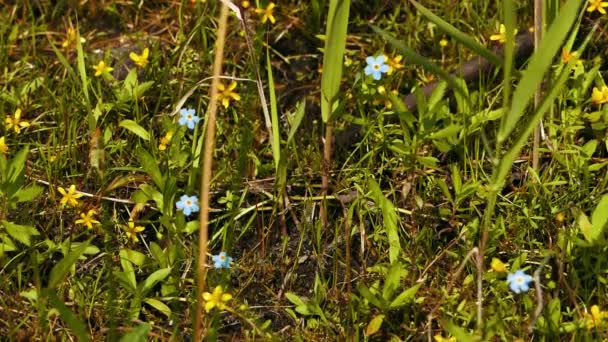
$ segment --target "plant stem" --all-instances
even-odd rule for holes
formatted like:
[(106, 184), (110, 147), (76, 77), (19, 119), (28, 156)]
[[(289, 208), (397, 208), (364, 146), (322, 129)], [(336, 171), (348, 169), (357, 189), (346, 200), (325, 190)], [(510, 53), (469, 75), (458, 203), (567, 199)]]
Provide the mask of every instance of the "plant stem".
[(209, 205), (209, 199), (210, 185), (212, 170), (212, 160), (215, 147), (215, 138), (218, 88), (219, 82), (219, 77), (222, 72), (223, 53), (225, 41), (228, 12), (228, 7), (222, 2), (216, 41), (215, 48), (215, 56), (213, 68), (213, 77), (211, 85), (211, 91), (205, 138), (204, 154), (201, 167), (202, 172), (201, 177), (201, 204), (199, 238), (198, 270), (195, 327), (195, 341), (202, 341), (203, 338), (201, 329), (203, 316), (203, 302), (202, 297), (205, 287), (206, 267), (205, 269), (207, 251), (208, 235)]

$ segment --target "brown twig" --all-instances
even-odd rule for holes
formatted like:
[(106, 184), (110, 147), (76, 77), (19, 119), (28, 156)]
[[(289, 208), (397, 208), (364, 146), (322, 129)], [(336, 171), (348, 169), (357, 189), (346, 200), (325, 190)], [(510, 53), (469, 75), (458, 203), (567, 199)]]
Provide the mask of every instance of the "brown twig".
[(202, 341), (203, 302), (202, 297), (205, 288), (206, 268), (205, 268), (207, 253), (209, 213), (209, 197), (213, 158), (213, 154), (215, 147), (215, 138), (218, 88), (219, 82), (219, 76), (222, 72), (223, 53), (225, 41), (228, 12), (228, 8), (224, 2), (222, 2), (215, 47), (215, 56), (213, 68), (213, 73), (214, 77), (211, 84), (211, 91), (205, 138), (204, 156), (201, 160), (202, 179), (201, 184), (201, 205), (200, 220), (198, 270), (195, 327), (194, 341)]

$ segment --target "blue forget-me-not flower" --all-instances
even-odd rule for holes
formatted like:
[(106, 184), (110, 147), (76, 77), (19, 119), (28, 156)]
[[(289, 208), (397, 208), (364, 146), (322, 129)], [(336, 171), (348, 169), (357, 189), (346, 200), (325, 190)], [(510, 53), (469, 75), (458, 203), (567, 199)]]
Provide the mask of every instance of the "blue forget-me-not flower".
[(214, 263), (214, 268), (230, 268), (230, 263), (232, 262), (233, 258), (229, 256), (227, 256), (226, 252), (221, 252), (217, 255), (212, 255), (212, 259)]
[(192, 213), (194, 212), (198, 212), (199, 210), (198, 201), (198, 197), (194, 195), (193, 196), (183, 195), (182, 195), (179, 200), (176, 204), (176, 206), (178, 210), (182, 210), (185, 215), (188, 216)]
[(527, 292), (529, 289), (529, 283), (533, 281), (533, 278), (522, 270), (517, 270), (516, 272), (509, 274), (507, 278), (507, 282), (509, 286), (512, 291), (518, 294), (522, 292)]
[(180, 116), (178, 123), (182, 126), (186, 125), (189, 129), (194, 129), (195, 125), (200, 121), (200, 119), (196, 114), (195, 110), (193, 109), (185, 108), (187, 109), (182, 108), (179, 112)]
[(366, 58), (367, 65), (364, 70), (365, 75), (372, 75), (375, 80), (380, 80), (383, 73), (387, 73), (389, 70), (389, 66), (385, 62), (385, 55), (381, 55), (377, 57), (370, 56)]

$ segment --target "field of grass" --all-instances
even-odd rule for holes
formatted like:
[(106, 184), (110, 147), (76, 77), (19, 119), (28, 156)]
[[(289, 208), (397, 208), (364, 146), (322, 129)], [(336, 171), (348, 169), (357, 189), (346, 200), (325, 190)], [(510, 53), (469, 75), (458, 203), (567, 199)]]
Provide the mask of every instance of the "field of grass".
[(608, 335), (608, 99), (608, 2), (593, 0), (546, 0), (528, 1), (448, 0), (122, 1), (0, 1), (0, 337), (13, 341), (136, 341), (265, 340), (288, 341), (607, 341)]

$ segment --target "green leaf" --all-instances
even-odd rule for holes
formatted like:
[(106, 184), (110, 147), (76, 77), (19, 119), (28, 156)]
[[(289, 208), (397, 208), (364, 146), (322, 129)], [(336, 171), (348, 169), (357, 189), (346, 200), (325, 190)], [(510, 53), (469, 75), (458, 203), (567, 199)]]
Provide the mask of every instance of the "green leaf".
[(161, 301), (153, 298), (148, 298), (144, 300), (144, 304), (145, 303), (151, 306), (160, 312), (168, 318), (171, 318), (171, 309), (165, 304)]
[(20, 225), (3, 220), (0, 222), (7, 232), (11, 237), (27, 246), (31, 246), (31, 237), (40, 235), (38, 231), (34, 227), (27, 225)]
[(392, 202), (389, 201), (383, 194), (378, 184), (371, 178), (368, 179), (368, 184), (373, 200), (380, 208), (383, 215), (384, 227), (387, 234), (389, 245), (389, 259), (391, 263), (396, 261), (400, 253), (401, 249), (398, 232), (398, 221), (396, 209)]
[(85, 323), (78, 318), (58, 297), (54, 290), (48, 290), (47, 294), (49, 302), (57, 311), (64, 322), (74, 335), (78, 341), (90, 341)]
[(392, 297), (397, 288), (401, 287), (401, 280), (407, 273), (402, 264), (398, 262), (394, 262), (391, 266), (387, 274), (384, 282), (382, 296), (385, 300), (389, 301)]
[(359, 294), (368, 301), (376, 307), (382, 310), (387, 309), (387, 306), (385, 301), (381, 298), (379, 298), (372, 293), (369, 288), (362, 283), (359, 283), (357, 287)]
[(543, 79), (546, 72), (551, 65), (562, 43), (572, 26), (579, 12), (578, 9), (582, 1), (580, 0), (568, 0), (562, 8), (558, 16), (552, 25), (532, 56), (513, 95), (512, 103), (498, 134), (497, 138), (499, 143), (505, 141), (512, 131), (523, 114), (531, 99), (537, 87)]
[(130, 120), (126, 119), (128, 120), (122, 120), (119, 124), (119, 126), (124, 128), (130, 131), (146, 141), (150, 141), (150, 136), (147, 130), (142, 127), (134, 121)]
[(17, 202), (27, 202), (31, 201), (37, 197), (38, 197), (41, 192), (44, 191), (42, 187), (35, 185), (33, 185), (26, 188), (22, 188), (18, 190), (15, 196)]
[(49, 275), (48, 288), (53, 289), (60, 283), (70, 270), (71, 268), (85, 251), (90, 243), (91, 239), (89, 239), (77, 248), (69, 253), (53, 267)]
[(431, 134), (430, 137), (432, 139), (436, 139), (453, 138), (457, 137), (458, 133), (462, 130), (462, 126), (457, 124), (452, 124), (448, 126), (444, 128), (443, 128), (436, 132)]
[(159, 164), (153, 156), (143, 148), (139, 147), (136, 150), (136, 154), (139, 160), (144, 171), (151, 177), (158, 189), (164, 189), (164, 182), (161, 171), (160, 172)]
[[(468, 106), (472, 107), (467, 92), (457, 80), (432, 61), (429, 59), (420, 55), (412, 49), (408, 47), (403, 43), (394, 38), (392, 35), (377, 27), (372, 25), (372, 29), (390, 44), (403, 54), (410, 63), (420, 65), (426, 70), (438, 76), (447, 82), (449, 86), (457, 92), (461, 94), (466, 101)], [(422, 102), (417, 100), (419, 112), (421, 108), (420, 103)]]
[(587, 242), (594, 243), (598, 238), (600, 236), (601, 230), (597, 230), (584, 213), (580, 213), (577, 219), (578, 224), (585, 239)]
[(11, 184), (16, 183), (21, 176), (22, 176), (26, 161), (29, 151), (29, 147), (27, 146), (23, 148), (13, 157), (8, 166), (8, 170), (6, 182), (7, 184)]
[(140, 292), (141, 296), (145, 296), (155, 285), (164, 279), (171, 274), (171, 268), (164, 268), (158, 270), (154, 272), (146, 278), (142, 284), (140, 284), (141, 289)]
[(126, 257), (131, 263), (141, 267), (144, 265), (147, 259), (146, 255), (140, 252), (130, 249), (123, 249), (124, 252)]
[(124, 279), (130, 288), (134, 291), (137, 287), (135, 272), (132, 263), (130, 260), (129, 255), (126, 249), (121, 249), (119, 252), (121, 266), (124, 272)]
[(395, 309), (412, 302), (415, 298), (415, 296), (419, 288), (421, 287), (422, 283), (420, 283), (415, 285), (404, 291), (395, 298), (389, 305), (389, 309)]
[(120, 342), (144, 342), (148, 341), (148, 335), (151, 328), (150, 324), (145, 323), (138, 326), (124, 335), (123, 336), (120, 340)]
[(598, 204), (593, 212), (591, 221), (593, 226), (593, 231), (598, 231), (598, 235), (602, 233), (606, 227), (608, 223), (608, 194), (603, 195)]
[(280, 155), (280, 134), (279, 130), (280, 124), (278, 113), (278, 109), (273, 76), (272, 71), (272, 65), (270, 59), (270, 52), (268, 47), (266, 55), (267, 69), (269, 88), (271, 119), (272, 139), (271, 143), (275, 168), (278, 168)]
[(338, 94), (342, 77), (344, 52), (346, 44), (346, 38), (349, 20), (350, 0), (330, 0), (326, 30), (326, 37), (324, 50), (323, 71), (321, 82), (321, 109), (323, 122), (327, 123), (330, 119), (335, 101)]
[(479, 43), (472, 37), (462, 32), (436, 15), (416, 1), (414, 0), (409, 0), (423, 16), (436, 25), (440, 29), (457, 41), (480, 56), (482, 56), (496, 66), (501, 66), (502, 62), (500, 57)]
[(305, 113), (306, 101), (302, 99), (297, 105), (294, 116), (291, 122), (290, 123), (290, 130), (288, 136), (287, 143), (290, 143), (295, 135), (295, 134), (301, 123)]
[(479, 340), (474, 335), (469, 333), (463, 328), (454, 324), (455, 323), (449, 322), (443, 322), (443, 324), (442, 324), (447, 332), (453, 336), (458, 342), (475, 342)]
[(374, 317), (368, 324), (365, 331), (365, 336), (369, 336), (373, 335), (378, 332), (383, 322), (385, 315), (379, 314)]

